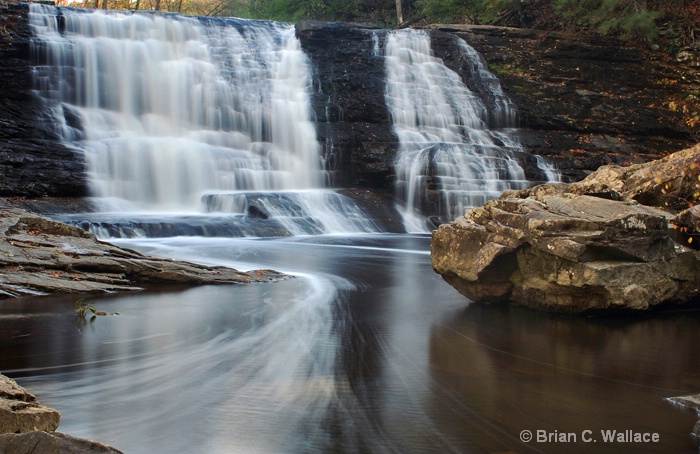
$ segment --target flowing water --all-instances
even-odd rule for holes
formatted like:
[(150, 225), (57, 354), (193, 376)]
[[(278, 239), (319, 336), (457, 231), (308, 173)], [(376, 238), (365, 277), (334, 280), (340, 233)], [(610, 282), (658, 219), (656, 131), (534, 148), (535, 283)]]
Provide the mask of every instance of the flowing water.
[[(427, 235), (301, 236), (276, 240), (203, 238), (121, 240), (117, 243), (149, 253), (246, 268), (263, 266), (294, 272), (297, 278), (279, 283), (153, 291), (127, 295), (100, 295), (89, 298), (99, 310), (120, 312), (118, 316), (76, 321), (71, 307), (75, 297), (29, 298), (4, 302), (0, 314), (0, 370), (36, 394), (42, 403), (62, 411), (61, 431), (106, 442), (129, 453), (205, 452), (210, 453), (562, 453), (697, 453), (690, 432), (698, 416), (663, 399), (700, 390), (700, 363), (697, 359), (698, 312), (672, 313), (640, 318), (601, 320), (543, 314), (522, 309), (469, 303), (430, 269)], [(659, 443), (603, 443), (600, 429), (659, 433)], [(577, 433), (577, 443), (521, 443), (518, 436), (522, 430)], [(597, 443), (582, 443), (581, 434), (590, 429)]]
[[(404, 202), (403, 213), (407, 231), (424, 232), (428, 229), (424, 214), (433, 215), (439, 223), (455, 219), (463, 214), (466, 208), (484, 205), (485, 201), (497, 198), (506, 189), (525, 189), (531, 185), (514, 154), (525, 152), (517, 139), (515, 110), (503, 92), (497, 78), (486, 69), (477, 52), (461, 39), (456, 38), (463, 57), (471, 63), (471, 80), (480, 89), (477, 93), (467, 88), (459, 75), (444, 65), (441, 60), (433, 56), (428, 31), (400, 30), (388, 33), (384, 52), (386, 60), (386, 102), (393, 119), (395, 131), (400, 141), (399, 155), (396, 162), (397, 180), (397, 192)], [(558, 180), (557, 171), (547, 168), (546, 179)], [(543, 158), (539, 157), (540, 168), (545, 166)]]
[[(102, 211), (121, 213), (122, 217), (137, 219), (154, 212), (176, 214), (196, 215), (228, 209), (229, 220), (246, 224), (246, 213), (263, 220), (274, 216), (271, 229), (287, 229), (286, 234), (333, 233), (340, 225), (345, 232), (373, 232), (377, 228), (367, 221), (347, 223), (342, 212), (359, 212), (350, 200), (324, 189), (327, 177), (311, 117), (309, 90), (311, 84), (309, 62), (301, 50), (292, 25), (269, 22), (196, 18), (167, 15), (61, 9), (33, 4), (30, 19), (37, 37), (33, 46), (38, 63), (35, 78), (38, 92), (52, 108), (55, 121), (66, 142), (84, 154), (90, 176), (91, 191)], [(256, 199), (250, 204), (234, 202), (246, 199)], [(245, 225), (240, 228), (248, 233), (250, 227)]]
[[(64, 18), (52, 24), (54, 8), (32, 5), (34, 26), (43, 33), (37, 48), (44, 57), (59, 55), (53, 64), (37, 68), (38, 88), (52, 105), (67, 142), (87, 155), (101, 212), (57, 216), (118, 244), (150, 254), (245, 269), (272, 268), (294, 274), (294, 279), (264, 284), (153, 289), (133, 294), (89, 296), (96, 308), (120, 315), (79, 319), (72, 312), (76, 296), (20, 298), (0, 304), (0, 369), (63, 414), (60, 431), (110, 444), (128, 453), (296, 453), (697, 452), (689, 433), (697, 417), (663, 399), (700, 390), (700, 367), (696, 348), (700, 313), (691, 311), (628, 319), (590, 319), (543, 314), (518, 308), (471, 304), (431, 270), (428, 234), (380, 234), (364, 214), (337, 194), (323, 189), (324, 172), (317, 155), (305, 155), (297, 144), (305, 134), (305, 95), (273, 87), (277, 75), (303, 89), (308, 69), (271, 69), (287, 58), (304, 60), (285, 25), (196, 19), (167, 15), (64, 11)], [(114, 84), (73, 83), (89, 76), (108, 81), (102, 62), (116, 71), (135, 61), (129, 85), (141, 94), (132, 96)], [(659, 443), (605, 443), (600, 435), (600, 429), (659, 433)], [(297, 113), (280, 117), (299, 124), (298, 136), (275, 134), (270, 111), (283, 104)], [(578, 434), (577, 443), (521, 442), (522, 430)], [(159, 95), (149, 99), (152, 90), (173, 90), (177, 83), (196, 87), (167, 101), (204, 110), (179, 113)], [(254, 38), (257, 47), (230, 53), (235, 34)], [(161, 87), (149, 87), (147, 72), (167, 70)], [(301, 162), (310, 166), (291, 182), (285, 172)], [(266, 84), (252, 95), (226, 86)], [(247, 96), (270, 103), (264, 109), (239, 98)], [(583, 443), (582, 436), (588, 429), (597, 442)], [(155, 59), (138, 60), (150, 51)]]

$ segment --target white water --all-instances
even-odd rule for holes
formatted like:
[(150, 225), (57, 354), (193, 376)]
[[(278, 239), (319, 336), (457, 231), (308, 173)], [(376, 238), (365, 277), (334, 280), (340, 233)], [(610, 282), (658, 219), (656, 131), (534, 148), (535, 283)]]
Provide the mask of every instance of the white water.
[(433, 56), (430, 46), (430, 36), (426, 31), (402, 30), (388, 33), (385, 47), (386, 75), (387, 79), (386, 100), (400, 144), (399, 154), (396, 162), (398, 194), (404, 202), (404, 223), (408, 231), (419, 232), (428, 230), (425, 215), (433, 215), (442, 223), (463, 215), (465, 208), (482, 205), (485, 201), (498, 197), (503, 190), (527, 188), (530, 184), (513, 153), (525, 151), (513, 133), (515, 112), (501, 88), (497, 78), (487, 71), (475, 50), (459, 39), (459, 45), (465, 58), (472, 63), (472, 76), (474, 83), (481, 87), (489, 102), (485, 102), (465, 85), (459, 75), (445, 66), (441, 60)]
[[(85, 152), (92, 194), (100, 199), (105, 210), (117, 206), (122, 211), (194, 212), (203, 210), (200, 199), (204, 193), (214, 191), (296, 191), (301, 198), (306, 190), (321, 190), (327, 178), (320, 157), (320, 148), (311, 118), (309, 64), (290, 24), (237, 20), (200, 19), (169, 15), (60, 9), (65, 27), (62, 34), (55, 8), (32, 4), (30, 19), (38, 39), (35, 45), (39, 60), (46, 63), (36, 69), (37, 90), (51, 105), (65, 141)], [(325, 226), (323, 234), (339, 230), (356, 232), (355, 225), (346, 230), (336, 211), (319, 208), (312, 214)], [(319, 197), (313, 194), (311, 204)]]

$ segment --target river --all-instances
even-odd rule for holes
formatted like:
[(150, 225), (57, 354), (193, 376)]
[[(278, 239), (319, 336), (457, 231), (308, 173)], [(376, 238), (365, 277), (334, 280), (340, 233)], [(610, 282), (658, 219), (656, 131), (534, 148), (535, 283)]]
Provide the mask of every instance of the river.
[[(340, 453), (651, 452), (698, 452), (689, 432), (698, 417), (664, 399), (700, 390), (700, 363), (697, 358), (698, 311), (684, 311), (629, 318), (593, 318), (552, 315), (515, 307), (469, 303), (430, 269), (428, 235), (309, 235), (280, 239), (175, 238), (114, 240), (118, 244), (151, 254), (248, 269), (266, 267), (293, 273), (296, 278), (276, 283), (168, 289), (87, 298), (99, 309), (120, 314), (81, 320), (72, 313), (76, 296), (25, 298), (4, 302), (0, 318), (3, 328), (0, 369), (37, 395), (41, 402), (62, 412), (61, 431), (111, 444), (127, 453)], [(658, 443), (604, 442), (601, 429), (658, 434)], [(576, 436), (576, 443), (519, 441), (522, 430), (570, 437)]]

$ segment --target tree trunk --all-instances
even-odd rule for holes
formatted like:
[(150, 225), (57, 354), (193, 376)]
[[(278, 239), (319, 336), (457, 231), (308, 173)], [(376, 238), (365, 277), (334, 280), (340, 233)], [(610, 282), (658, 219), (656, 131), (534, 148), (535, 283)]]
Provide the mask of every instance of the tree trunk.
[(398, 23), (399, 25), (403, 23), (402, 1), (403, 0), (396, 0), (396, 8)]
[(155, 10), (158, 11), (160, 10), (160, 6), (161, 0), (156, 0), (155, 6)]

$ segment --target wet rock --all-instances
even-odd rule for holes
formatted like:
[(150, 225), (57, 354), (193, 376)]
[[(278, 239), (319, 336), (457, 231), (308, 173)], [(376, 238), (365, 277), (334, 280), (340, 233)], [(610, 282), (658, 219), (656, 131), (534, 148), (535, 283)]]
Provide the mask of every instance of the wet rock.
[(119, 454), (123, 452), (95, 441), (73, 437), (64, 433), (56, 432), (49, 432), (35, 431), (26, 433), (0, 435), (0, 452), (7, 454), (77, 454), (92, 453)]
[[(666, 399), (669, 401), (684, 408), (692, 411), (699, 415), (700, 415), (700, 394), (696, 394), (694, 395), (690, 395), (673, 397)], [(692, 429), (691, 435), (693, 436), (696, 444), (700, 446), (700, 420), (697, 421)]]
[(67, 147), (60, 141), (48, 107), (43, 102), (34, 92), (30, 46), (31, 30), (28, 21), (28, 3), (2, 2), (0, 6), (0, 29), (5, 33), (0, 33), (0, 125), (0, 196), (40, 197), (47, 195), (74, 197), (87, 195), (87, 181), (82, 153)]
[(297, 25), (297, 35), (303, 49), (311, 60), (315, 75), (312, 102), (317, 123), (316, 128), (319, 140), (324, 146), (324, 156), (328, 169), (333, 172), (333, 187), (367, 186), (379, 189), (392, 190), (394, 160), (398, 147), (397, 137), (393, 134), (392, 121), (384, 100), (385, 82), (384, 58), (375, 51), (374, 41), (384, 35), (386, 31), (353, 24), (346, 24), (308, 21)]
[[(34, 396), (21, 387), (13, 380), (0, 374), (0, 434), (19, 433), (37, 431), (53, 431), (58, 427), (60, 419), (60, 412), (39, 404)], [(9, 452), (2, 449), (3, 444), (0, 440), (0, 452)]]
[(166, 284), (200, 285), (209, 284), (227, 284), (274, 281), (289, 277), (271, 270), (257, 270), (246, 272), (224, 267), (210, 267), (193, 263), (148, 257), (131, 250), (117, 247), (100, 241), (84, 230), (39, 216), (18, 208), (6, 208), (0, 211), (0, 298), (36, 294), (98, 292), (137, 290), (147, 285)]
[[(699, 54), (688, 49), (675, 60), (661, 52), (654, 52), (637, 45), (597, 36), (489, 26), (432, 25), (431, 28), (462, 37), (482, 55), (519, 111), (521, 142), (530, 152), (548, 157), (556, 163), (566, 181), (578, 181), (600, 166), (609, 164), (626, 165), (647, 162), (693, 145), (697, 140), (700, 124), (691, 127), (689, 120), (700, 107), (695, 95), (700, 87), (698, 67), (695, 63)], [(445, 64), (466, 75), (458, 66), (459, 62), (448, 44), (439, 44), (434, 39), (433, 49)]]
[[(674, 240), (668, 223), (676, 218), (673, 212), (639, 204), (637, 200), (665, 204), (663, 197), (655, 197), (659, 186), (666, 187), (665, 179), (680, 167), (693, 168), (692, 162), (700, 161), (700, 147), (695, 147), (661, 161), (626, 169), (606, 167), (580, 183), (539, 186), (528, 190), (504, 193), (501, 198), (469, 211), (461, 218), (434, 231), (431, 252), (433, 269), (460, 292), (472, 300), (489, 302), (512, 301), (532, 308), (577, 313), (593, 310), (626, 309), (643, 310), (667, 303), (685, 303), (700, 294), (700, 259), (696, 251)], [(676, 188), (683, 187), (683, 176), (676, 174)]]

